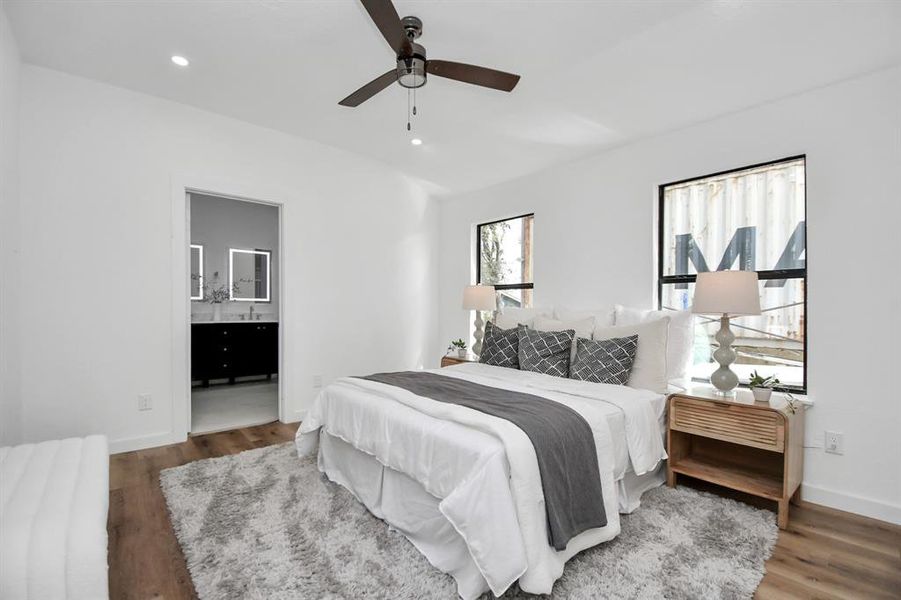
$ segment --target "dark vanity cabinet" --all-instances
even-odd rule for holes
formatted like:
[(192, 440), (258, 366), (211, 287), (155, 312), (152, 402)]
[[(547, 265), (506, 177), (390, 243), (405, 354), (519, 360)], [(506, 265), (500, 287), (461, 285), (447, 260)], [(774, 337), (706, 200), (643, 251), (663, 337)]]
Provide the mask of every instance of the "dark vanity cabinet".
[(191, 329), (192, 381), (202, 381), (205, 386), (213, 379), (227, 379), (233, 384), (235, 377), (258, 376), (271, 376), (278, 373), (278, 323), (249, 321), (243, 322), (219, 323), (215, 322), (193, 323)]

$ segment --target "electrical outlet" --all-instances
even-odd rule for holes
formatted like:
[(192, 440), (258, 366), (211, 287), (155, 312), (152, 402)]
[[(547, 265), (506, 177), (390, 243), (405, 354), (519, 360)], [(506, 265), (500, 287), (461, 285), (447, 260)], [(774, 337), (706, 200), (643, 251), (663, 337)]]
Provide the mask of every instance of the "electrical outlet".
[(844, 451), (843, 433), (831, 431), (825, 431), (825, 441), (824, 446), (827, 453), (837, 454), (841, 455)]
[(322, 376), (320, 375), (314, 375), (313, 378), (313, 387), (316, 388), (321, 388), (322, 386)]
[(152, 398), (151, 394), (143, 394), (138, 394), (138, 411), (145, 411), (152, 410)]

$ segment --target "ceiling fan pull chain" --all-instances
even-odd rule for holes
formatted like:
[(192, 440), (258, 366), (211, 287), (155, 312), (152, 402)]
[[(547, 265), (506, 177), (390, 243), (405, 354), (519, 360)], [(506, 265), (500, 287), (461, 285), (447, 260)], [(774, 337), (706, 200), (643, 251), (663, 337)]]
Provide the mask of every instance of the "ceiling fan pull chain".
[(413, 88), (413, 102), (412, 113), (415, 117), (417, 115), (416, 96), (416, 89), (418, 88)]
[(410, 91), (408, 88), (408, 110), (407, 131), (411, 131), (411, 126), (410, 105)]

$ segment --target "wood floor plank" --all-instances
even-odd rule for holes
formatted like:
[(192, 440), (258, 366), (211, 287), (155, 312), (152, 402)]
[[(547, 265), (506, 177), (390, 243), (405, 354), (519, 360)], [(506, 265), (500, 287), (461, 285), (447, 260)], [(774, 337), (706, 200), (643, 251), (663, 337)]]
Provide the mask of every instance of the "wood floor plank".
[[(184, 559), (171, 525), (159, 481), (159, 471), (201, 459), (228, 455), (254, 448), (292, 441), (299, 424), (272, 423), (265, 425), (193, 437), (180, 444), (115, 455), (110, 458), (109, 577), (111, 599), (155, 599), (178, 600), (196, 597)], [(766, 563), (766, 574), (755, 596), (756, 600), (780, 600), (786, 598), (830, 600), (853, 598), (898, 599), (901, 588), (901, 527), (806, 503), (792, 508), (788, 530), (781, 531), (773, 555)], [(772, 508), (768, 502), (763, 507)]]
[(121, 591), (126, 589), (126, 583), (124, 579), (129, 573), (127, 569), (119, 568), (113, 568), (114, 564), (121, 565), (124, 554), (120, 532), (121, 527), (126, 518), (124, 514), (124, 495), (121, 487), (110, 490), (108, 521), (108, 556), (110, 568), (108, 574), (111, 598), (119, 596), (113, 596), (112, 590)]
[(110, 490), (116, 490), (133, 485), (146, 476), (145, 470), (135, 468), (135, 465), (141, 460), (138, 454), (134, 452), (129, 452), (110, 456)]
[(260, 427), (252, 436), (243, 430), (192, 437), (183, 443), (140, 451), (113, 455), (110, 460), (109, 569), (110, 599), (155, 599), (178, 600), (196, 597), (187, 567), (170, 522), (163, 494), (159, 484), (159, 475), (162, 470), (202, 459), (231, 454), (256, 447), (252, 439), (264, 440), (267, 444), (284, 442), (292, 440), (298, 425), (280, 424)]
[(882, 580), (886, 586), (901, 585), (901, 561), (888, 556), (881, 552), (845, 542), (831, 539), (826, 536), (801, 530), (788, 529), (779, 539), (779, 547), (801, 559), (811, 562), (834, 564), (846, 570), (850, 576)]
[(808, 586), (769, 570), (755, 593), (755, 600), (844, 600), (843, 596), (826, 592), (813, 590)]
[(773, 572), (803, 584), (815, 592), (837, 594), (844, 597), (862, 597), (876, 599), (897, 598), (896, 590), (882, 581), (877, 581), (863, 576), (841, 563), (833, 564), (828, 561), (811, 561), (783, 549), (777, 545), (772, 556), (766, 563), (767, 572)]
[(793, 529), (800, 531), (815, 532), (834, 540), (853, 545), (864, 550), (874, 550), (901, 561), (901, 532), (899, 528), (887, 523), (857, 515), (853, 515), (832, 509), (809, 504), (805, 504), (798, 508), (793, 516)]

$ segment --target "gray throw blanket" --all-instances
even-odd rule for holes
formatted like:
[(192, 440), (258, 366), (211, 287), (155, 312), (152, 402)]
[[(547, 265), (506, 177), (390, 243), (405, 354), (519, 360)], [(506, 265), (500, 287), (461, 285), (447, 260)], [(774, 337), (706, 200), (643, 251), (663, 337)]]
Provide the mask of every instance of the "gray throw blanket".
[(603, 501), (596, 447), (591, 428), (581, 415), (563, 404), (534, 395), (487, 386), (447, 376), (424, 372), (400, 372), (375, 374), (361, 378), (401, 388), (423, 397), (442, 402), (464, 406), (511, 422), (521, 429), (530, 439), (535, 449), (543, 490), (547, 515), (549, 544), (558, 551), (564, 550), (569, 540), (586, 530), (605, 526), (607, 522)]

